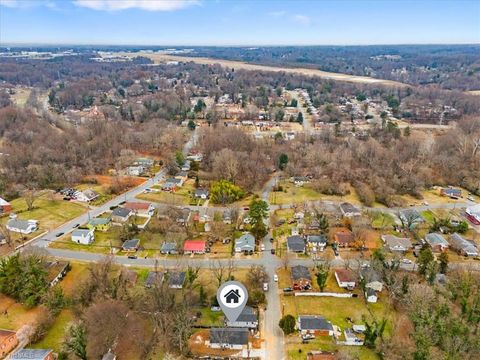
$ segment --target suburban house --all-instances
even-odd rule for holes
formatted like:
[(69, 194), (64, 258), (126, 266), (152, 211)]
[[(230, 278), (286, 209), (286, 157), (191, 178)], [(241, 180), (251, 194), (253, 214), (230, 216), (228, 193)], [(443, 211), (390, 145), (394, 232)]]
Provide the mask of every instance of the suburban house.
[(355, 240), (355, 239), (352, 232), (346, 228), (342, 228), (344, 229), (340, 229), (334, 233), (333, 238), (333, 242), (338, 245), (336, 246), (343, 247), (348, 247), (352, 246)]
[(184, 171), (190, 171), (191, 167), (191, 162), (190, 160), (186, 160), (182, 166), (181, 165), (181, 170)]
[(447, 241), (441, 234), (437, 233), (430, 233), (425, 236), (425, 241), (429, 244), (432, 249), (433, 252), (442, 252), (448, 250), (449, 246), (449, 244)]
[(296, 186), (300, 187), (304, 185), (304, 184), (309, 182), (309, 179), (306, 177), (300, 176), (296, 176), (291, 179), (291, 180), (295, 185)]
[(476, 225), (480, 225), (480, 204), (476, 204), (476, 205), (469, 207), (466, 210), (466, 215), (470, 222), (471, 222)]
[(403, 238), (392, 235), (382, 235), (381, 238), (384, 243), (386, 248), (391, 252), (405, 252), (412, 248), (412, 244), (410, 239), (408, 238)]
[(189, 160), (197, 162), (201, 162), (203, 159), (203, 154), (201, 153), (193, 153), (187, 156), (187, 160)]
[(304, 239), (300, 236), (299, 235), (295, 235), (287, 238), (287, 247), (288, 251), (296, 253), (305, 253), (306, 248)]
[(77, 191), (74, 195), (76, 200), (83, 202), (90, 202), (98, 198), (99, 194), (94, 191), (91, 189), (85, 189), (87, 190)]
[(162, 244), (161, 249), (161, 254), (178, 254), (177, 245), (176, 243), (170, 242), (166, 242)]
[(301, 334), (312, 334), (318, 336), (333, 336), (334, 332), (333, 325), (327, 320), (321, 316), (305, 315), (301, 315), (298, 319), (297, 327)]
[(194, 196), (196, 199), (200, 199), (205, 200), (209, 198), (209, 193), (208, 189), (196, 189), (194, 195)]
[(226, 322), (226, 326), (231, 327), (243, 328), (256, 329), (258, 326), (258, 322), (257, 315), (255, 311), (252, 307), (248, 306), (245, 306), (238, 318), (234, 321), (229, 321), (227, 318)]
[(402, 223), (411, 227), (416, 225), (417, 224), (424, 222), (424, 220), (416, 209), (404, 209), (399, 212), (399, 217)]
[(123, 223), (127, 222), (132, 213), (130, 209), (128, 209), (121, 207), (117, 207), (112, 211), (111, 218), (113, 222), (119, 223)]
[(47, 273), (46, 278), (50, 286), (56, 285), (67, 273), (70, 269), (70, 262), (65, 261), (54, 260), (56, 261), (50, 261), (45, 264), (45, 269)]
[(30, 234), (34, 232), (38, 229), (38, 221), (36, 220), (21, 220), (17, 218), (13, 218), (8, 220), (6, 227), (9, 231), (16, 232), (24, 234)]
[(180, 211), (176, 219), (176, 222), (183, 225), (186, 225), (190, 219), (191, 213), (190, 209), (186, 208)]
[(223, 214), (223, 222), (226, 224), (232, 224), (232, 211), (230, 210), (225, 210)]
[(141, 158), (137, 158), (134, 162), (133, 165), (138, 166), (142, 166), (148, 168), (152, 167), (154, 164), (154, 160), (149, 158), (139, 157)]
[(477, 247), (475, 246), (473, 242), (469, 241), (461, 236), (460, 234), (456, 233), (455, 233), (450, 236), (450, 243), (452, 248), (462, 255), (467, 256), (478, 256), (479, 254)]
[(168, 280), (168, 284), (169, 288), (176, 289), (182, 289), (186, 279), (186, 272), (182, 271), (178, 271), (176, 272), (167, 272), (166, 276)]
[(305, 213), (301, 211), (298, 211), (294, 213), (294, 219), (298, 221), (299, 220), (300, 220), (304, 219)]
[(365, 286), (366, 288), (370, 288), (380, 293), (383, 289), (383, 284), (381, 276), (379, 275), (377, 271), (376, 271), (371, 268), (365, 268), (360, 271), (360, 276), (365, 282)]
[(161, 189), (166, 192), (175, 192), (177, 188), (177, 187), (176, 183), (170, 182), (166, 182), (161, 185)]
[(458, 199), (462, 197), (462, 192), (460, 189), (450, 188), (452, 187), (448, 187), (446, 188), (442, 188), (440, 193), (441, 193), (442, 196), (446, 196), (451, 198), (452, 199)]
[(183, 248), (184, 254), (204, 254), (206, 250), (206, 241), (202, 240), (186, 240)]
[(50, 349), (22, 349), (17, 351), (9, 357), (11, 358), (9, 359), (22, 360), (52, 360), (56, 359), (54, 352)]
[(140, 240), (138, 239), (130, 239), (125, 241), (124, 241), (122, 245), (122, 251), (127, 252), (136, 252), (139, 248)]
[(11, 204), (2, 198), (0, 198), (0, 215), (3, 214), (7, 214), (12, 211), (12, 207)]
[(142, 166), (130, 166), (126, 168), (127, 175), (134, 176), (140, 176), (146, 172), (146, 168)]
[(7, 354), (9, 354), (12, 350), (16, 348), (18, 342), (15, 331), (6, 330), (0, 329), (0, 358), (5, 358)]
[(365, 297), (368, 303), (376, 303), (378, 299), (377, 296), (377, 291), (371, 288), (366, 288), (365, 291)]
[(239, 238), (235, 240), (235, 252), (238, 253), (252, 254), (254, 252), (255, 248), (255, 239), (253, 235), (249, 233), (245, 233)]
[(307, 235), (306, 239), (307, 243), (308, 246), (311, 252), (323, 252), (327, 244), (327, 238), (326, 236), (322, 234), (317, 234), (319, 235)]
[(219, 349), (231, 349), (240, 350), (248, 347), (249, 342), (248, 340), (249, 334), (249, 330), (246, 328), (211, 328), (209, 335), (209, 344), (210, 348)]
[(188, 172), (184, 171), (181, 171), (179, 172), (174, 176), (175, 178), (183, 180), (184, 183), (188, 178)]
[(153, 271), (149, 272), (146, 279), (145, 280), (145, 287), (150, 288), (156, 285), (158, 286), (162, 283), (164, 275), (164, 273), (160, 271)]
[(123, 207), (130, 210), (132, 214), (148, 217), (153, 215), (155, 209), (153, 205), (154, 204), (142, 202), (126, 202)]
[(86, 226), (90, 229), (93, 230), (105, 232), (109, 230), (111, 226), (111, 218), (109, 217), (107, 218), (94, 218), (89, 221)]
[(76, 243), (80, 244), (87, 245), (91, 244), (94, 240), (95, 239), (94, 234), (94, 230), (92, 229), (76, 229), (72, 232), (71, 236), (71, 240)]
[(300, 265), (296, 265), (291, 268), (292, 289), (297, 290), (307, 290), (311, 289), (312, 280), (309, 269), (307, 267)]
[(360, 210), (358, 208), (351, 204), (347, 202), (343, 202), (345, 203), (340, 204), (340, 209), (344, 217), (351, 217), (360, 216), (361, 214)]
[(356, 284), (355, 278), (353, 273), (349, 270), (345, 269), (339, 269), (335, 270), (335, 276), (337, 283), (339, 287), (349, 289), (347, 290), (352, 290), (355, 288)]

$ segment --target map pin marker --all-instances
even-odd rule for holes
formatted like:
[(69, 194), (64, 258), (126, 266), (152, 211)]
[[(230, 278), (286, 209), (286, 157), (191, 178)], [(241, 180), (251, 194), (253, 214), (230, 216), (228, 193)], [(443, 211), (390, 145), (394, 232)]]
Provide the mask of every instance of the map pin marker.
[(239, 282), (235, 281), (229, 281), (222, 284), (220, 288), (217, 291), (217, 300), (224, 314), (230, 322), (236, 321), (239, 316), (247, 303), (248, 298), (248, 294), (247, 290), (244, 285)]

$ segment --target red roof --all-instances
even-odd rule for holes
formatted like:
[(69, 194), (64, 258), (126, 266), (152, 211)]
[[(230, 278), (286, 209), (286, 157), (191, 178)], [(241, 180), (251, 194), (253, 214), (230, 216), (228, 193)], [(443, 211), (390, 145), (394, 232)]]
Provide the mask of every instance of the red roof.
[(147, 210), (149, 209), (151, 205), (150, 203), (138, 202), (126, 202), (124, 206), (126, 208), (132, 210)]
[(335, 272), (340, 282), (355, 282), (353, 274), (350, 270), (344, 269), (336, 269)]
[(206, 243), (206, 241), (202, 240), (186, 240), (184, 244), (184, 251), (205, 251)]

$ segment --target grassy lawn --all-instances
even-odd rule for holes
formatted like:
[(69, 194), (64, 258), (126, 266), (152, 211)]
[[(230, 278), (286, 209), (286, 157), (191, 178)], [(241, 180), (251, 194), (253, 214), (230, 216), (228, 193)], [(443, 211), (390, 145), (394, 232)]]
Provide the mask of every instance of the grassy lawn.
[(195, 323), (196, 326), (215, 326), (222, 327), (224, 323), (223, 319), (224, 319), (223, 313), (221, 311), (217, 312), (215, 312), (211, 311), (209, 307), (205, 307), (198, 310), (201, 314), (201, 316)]
[(61, 350), (63, 340), (69, 324), (73, 319), (74, 321), (74, 316), (71, 310), (66, 309), (61, 311), (52, 326), (42, 340), (36, 343), (31, 345), (30, 347), (40, 349), (52, 349), (57, 352)]
[(375, 211), (370, 214), (371, 222), (371, 226), (375, 229), (383, 229), (390, 228), (395, 224), (395, 220), (394, 218), (391, 214), (378, 211)]
[(420, 213), (420, 214), (427, 222), (432, 223), (434, 222), (435, 216), (432, 211), (428, 210)]
[[(39, 221), (39, 226), (41, 230), (51, 230), (68, 221), (82, 214), (86, 211), (86, 205), (84, 204), (66, 201), (50, 192), (46, 192), (34, 201), (34, 209), (30, 211), (27, 210), (27, 204), (23, 198), (19, 198), (12, 201), (11, 202), (13, 210), (18, 216), (18, 218), (26, 220), (30, 219)], [(5, 217), (0, 220), (2, 223), (6, 223), (9, 219)]]
[(189, 205), (190, 201), (190, 196), (188, 193), (182, 192), (182, 189), (181, 189), (174, 193), (161, 191), (157, 193), (145, 193), (139, 194), (136, 198), (143, 200), (152, 202), (169, 204), (174, 205)]
[(0, 328), (10, 330), (18, 330), (21, 326), (29, 324), (34, 324), (38, 315), (46, 310), (45, 309), (38, 307), (30, 309), (25, 308), (23, 305), (10, 298), (0, 294)]

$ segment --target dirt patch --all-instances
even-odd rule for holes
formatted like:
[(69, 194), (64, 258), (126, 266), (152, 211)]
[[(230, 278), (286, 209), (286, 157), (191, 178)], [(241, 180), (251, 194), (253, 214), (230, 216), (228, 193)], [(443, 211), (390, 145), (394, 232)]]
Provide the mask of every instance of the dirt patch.
[(314, 69), (300, 68), (277, 67), (273, 66), (251, 64), (238, 61), (215, 59), (199, 57), (189, 57), (175, 56), (163, 54), (154, 54), (142, 52), (130, 53), (120, 53), (117, 55), (131, 57), (141, 56), (149, 58), (156, 63), (162, 63), (170, 61), (189, 62), (193, 62), (206, 65), (219, 64), (222, 66), (237, 69), (264, 71), (284, 72), (304, 75), (309, 76), (315, 76), (333, 80), (367, 84), (378, 84), (395, 87), (406, 87), (409, 85), (402, 83), (393, 81), (360, 76), (329, 72)]

